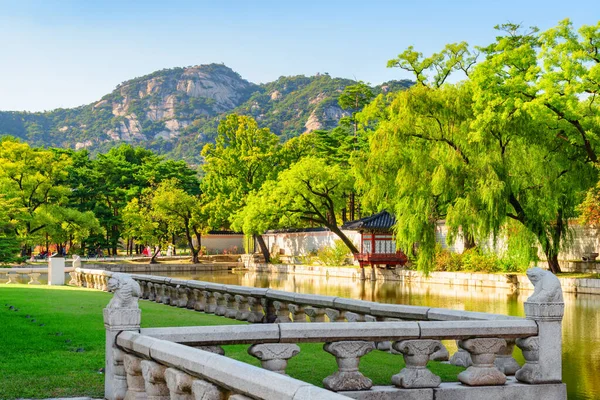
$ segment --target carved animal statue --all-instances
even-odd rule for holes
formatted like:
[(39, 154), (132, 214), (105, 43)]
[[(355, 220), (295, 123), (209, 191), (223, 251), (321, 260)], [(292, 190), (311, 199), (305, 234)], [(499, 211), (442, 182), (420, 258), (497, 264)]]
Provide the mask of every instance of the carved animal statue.
[(114, 293), (113, 297), (106, 308), (126, 308), (135, 309), (139, 308), (138, 303), (138, 299), (142, 295), (140, 285), (127, 274), (114, 273), (108, 282), (108, 290)]
[(82, 264), (81, 259), (79, 255), (74, 255), (73, 258), (73, 268), (81, 268)]
[(526, 300), (529, 302), (540, 303), (563, 302), (563, 297), (561, 285), (559, 279), (551, 272), (537, 267), (527, 269), (527, 276), (534, 286), (534, 293)]

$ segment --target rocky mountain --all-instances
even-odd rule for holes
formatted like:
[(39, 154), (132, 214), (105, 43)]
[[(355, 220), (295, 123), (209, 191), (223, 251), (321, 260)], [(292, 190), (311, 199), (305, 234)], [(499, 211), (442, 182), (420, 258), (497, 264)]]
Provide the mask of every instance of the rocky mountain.
[[(38, 146), (54, 146), (78, 149), (87, 148), (94, 152), (103, 151), (121, 142), (125, 142), (143, 146), (174, 157), (197, 161), (203, 144), (213, 141), (220, 118), (232, 112), (253, 116), (258, 122), (285, 139), (318, 129), (329, 129), (335, 127), (341, 117), (348, 114), (337, 105), (337, 98), (343, 89), (355, 81), (339, 78), (333, 78), (328, 75), (281, 77), (273, 82), (259, 85), (249, 82), (225, 65), (210, 64), (184, 68), (166, 69), (122, 83), (111, 93), (94, 103), (76, 108), (33, 113), (25, 112), (0, 112), (0, 135), (12, 135)], [(374, 88), (375, 92), (403, 89), (411, 85), (411, 81), (392, 81)]]

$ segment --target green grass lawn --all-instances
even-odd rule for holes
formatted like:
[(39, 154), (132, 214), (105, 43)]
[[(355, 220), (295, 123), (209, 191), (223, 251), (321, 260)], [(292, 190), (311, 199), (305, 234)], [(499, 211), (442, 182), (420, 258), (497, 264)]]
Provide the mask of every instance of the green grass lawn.
[[(0, 293), (0, 399), (31, 398), (44, 398), (78, 396), (102, 397), (104, 377), (101, 370), (104, 366), (104, 333), (102, 311), (112, 296), (108, 293), (80, 288), (18, 285), (1, 285)], [(242, 322), (202, 313), (167, 306), (146, 301), (139, 301), (142, 312), (142, 327), (192, 326), (238, 324)], [(287, 371), (292, 377), (319, 385), (324, 378), (337, 370), (335, 358), (322, 350), (322, 344), (302, 344), (300, 354), (291, 360)], [(400, 371), (404, 364), (401, 356), (375, 351), (362, 358), (360, 370), (377, 384), (389, 385), (391, 376)], [(442, 377), (443, 381), (453, 381), (462, 368), (440, 363), (430, 363), (431, 370)], [(247, 345), (225, 346), (226, 355), (258, 366), (260, 362), (247, 354)]]

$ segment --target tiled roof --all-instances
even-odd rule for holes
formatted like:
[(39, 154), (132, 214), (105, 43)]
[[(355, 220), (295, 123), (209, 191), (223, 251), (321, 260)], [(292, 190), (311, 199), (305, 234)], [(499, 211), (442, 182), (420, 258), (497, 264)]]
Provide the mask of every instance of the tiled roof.
[(345, 223), (342, 227), (343, 229), (352, 230), (391, 230), (395, 224), (396, 220), (394, 216), (386, 211), (383, 211), (376, 214), (353, 221), (349, 221)]

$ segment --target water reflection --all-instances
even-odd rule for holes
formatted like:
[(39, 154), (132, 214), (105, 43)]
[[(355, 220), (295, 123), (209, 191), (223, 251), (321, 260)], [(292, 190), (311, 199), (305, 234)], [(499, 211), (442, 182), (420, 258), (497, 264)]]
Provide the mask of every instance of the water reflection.
[[(295, 292), (328, 295), (390, 303), (449, 308), (453, 309), (497, 313), (518, 316), (524, 316), (523, 304), (531, 292), (512, 294), (506, 290), (490, 288), (470, 288), (459, 286), (416, 284), (404, 284), (400, 282), (375, 282), (355, 280), (347, 278), (334, 278), (293, 275), (272, 275), (252, 273), (211, 273), (181, 274), (169, 273), (173, 277), (265, 288), (271, 288)], [(600, 399), (600, 315), (600, 296), (565, 293), (565, 316), (563, 322), (563, 380), (567, 384), (568, 398), (577, 400)]]

